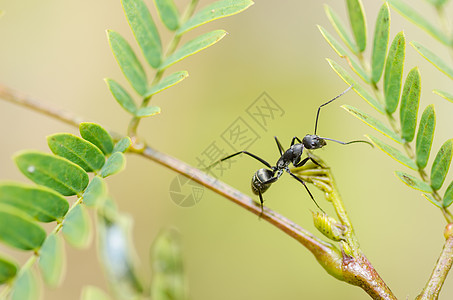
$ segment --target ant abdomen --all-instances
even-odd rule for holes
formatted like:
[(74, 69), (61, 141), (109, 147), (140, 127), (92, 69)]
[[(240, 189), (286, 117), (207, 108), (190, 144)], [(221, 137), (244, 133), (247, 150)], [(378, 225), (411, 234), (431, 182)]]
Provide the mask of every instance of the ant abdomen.
[(271, 186), (272, 182), (268, 183), (264, 183), (273, 177), (275, 173), (271, 170), (265, 168), (261, 168), (263, 169), (260, 169), (254, 174), (252, 178), (251, 183), (252, 190), (255, 195), (259, 195), (261, 192), (261, 194), (268, 190), (269, 187)]

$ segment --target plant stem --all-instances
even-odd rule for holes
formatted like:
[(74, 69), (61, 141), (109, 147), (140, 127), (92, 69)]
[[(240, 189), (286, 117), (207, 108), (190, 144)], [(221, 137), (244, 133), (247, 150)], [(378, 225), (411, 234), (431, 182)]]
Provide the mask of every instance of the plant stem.
[(426, 285), (422, 292), (418, 295), (416, 299), (419, 300), (438, 299), (439, 294), (450, 269), (451, 269), (453, 262), (453, 224), (451, 223), (446, 226), (446, 241), (429, 280)]
[[(396, 299), (392, 293), (366, 258), (361, 251), (356, 251), (357, 256), (351, 256), (339, 250), (333, 244), (323, 241), (293, 222), (270, 209), (265, 207), (262, 213), (259, 204), (244, 194), (220, 181), (185, 163), (173, 157), (158, 151), (145, 144), (136, 143), (131, 146), (130, 151), (160, 164), (199, 183), (207, 188), (237, 204), (247, 210), (267, 221), (300, 243), (310, 251), (325, 270), (331, 275), (338, 279), (360, 287), (366, 291), (373, 299)], [(0, 97), (16, 104), (25, 106), (72, 125), (78, 127), (80, 118), (60, 110), (55, 110), (45, 105), (23, 100), (28, 98), (22, 95), (19, 99), (14, 97), (17, 93), (0, 85)], [(322, 180), (318, 179), (326, 189), (331, 185), (332, 200), (339, 216), (346, 225), (352, 227), (341, 200), (334, 184), (332, 186), (333, 178)], [(320, 170), (305, 170), (315, 176), (331, 174), (327, 168)], [(359, 249), (355, 237), (349, 239), (348, 243)], [(111, 133), (118, 139), (122, 138), (119, 134)]]

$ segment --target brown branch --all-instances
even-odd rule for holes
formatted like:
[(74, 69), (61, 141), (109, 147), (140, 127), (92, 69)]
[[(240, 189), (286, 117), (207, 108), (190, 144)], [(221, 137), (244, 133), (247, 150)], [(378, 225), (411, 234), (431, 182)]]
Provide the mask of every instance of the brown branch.
[(443, 248), (438, 260), (429, 280), (420, 295), (418, 295), (416, 299), (419, 300), (437, 299), (448, 273), (452, 266), (453, 262), (453, 224), (451, 223), (446, 226), (445, 233), (446, 241)]
[[(154, 149), (134, 139), (130, 151), (158, 163), (195, 181), (224, 197), (265, 220), (296, 240), (308, 249), (327, 272), (338, 279), (363, 288), (373, 299), (396, 299), (363, 254), (359, 252), (352, 256), (344, 248), (341, 252), (336, 246), (323, 241), (293, 222), (268, 208), (264, 208), (263, 214), (259, 205), (249, 197), (224, 183), (177, 159)], [(0, 97), (10, 102), (21, 105), (77, 127), (83, 119), (64, 111), (51, 108), (35, 100), (0, 85)], [(323, 170), (316, 170), (313, 174), (318, 175), (323, 174)], [(330, 187), (337, 194), (336, 186)], [(120, 139), (120, 135), (112, 133)], [(325, 181), (324, 185), (329, 185)]]

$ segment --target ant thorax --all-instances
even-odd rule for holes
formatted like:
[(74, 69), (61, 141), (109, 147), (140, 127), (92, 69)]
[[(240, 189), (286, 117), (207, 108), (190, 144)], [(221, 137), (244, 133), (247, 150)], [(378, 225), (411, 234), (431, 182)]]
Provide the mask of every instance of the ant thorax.
[(317, 149), (321, 148), (326, 145), (326, 144), (325, 140), (321, 138), (317, 135), (313, 135), (307, 134), (303, 139), (302, 141), (304, 146), (308, 149)]

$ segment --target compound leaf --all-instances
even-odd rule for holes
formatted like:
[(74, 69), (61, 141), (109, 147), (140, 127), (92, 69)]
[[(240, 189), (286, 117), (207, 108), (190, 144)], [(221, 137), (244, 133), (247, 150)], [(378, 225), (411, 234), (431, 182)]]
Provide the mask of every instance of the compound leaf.
[(160, 107), (154, 106), (147, 106), (149, 107), (144, 107), (139, 109), (136, 114), (136, 117), (140, 117), (139, 118), (152, 116), (160, 113), (161, 111)]
[(47, 238), (43, 244), (40, 250), (39, 261), (39, 267), (44, 280), (46, 284), (52, 287), (57, 287), (62, 281), (65, 269), (65, 265), (66, 261), (65, 256), (65, 251), (63, 241), (59, 235), (52, 233)]
[(169, 30), (174, 31), (179, 28), (180, 22), (180, 18), (179, 13), (175, 4), (173, 0), (154, 0), (161, 20), (164, 24)]
[(432, 166), (431, 173), (431, 185), (434, 190), (440, 189), (444, 181), (449, 169), (453, 153), (453, 139), (449, 139), (443, 144), (437, 154)]
[(106, 162), (106, 163), (100, 172), (100, 176), (104, 178), (108, 176), (110, 176), (119, 172), (123, 170), (125, 166), (126, 161), (125, 160), (124, 154), (120, 152), (115, 152), (110, 156)]
[(99, 148), (104, 154), (111, 154), (114, 147), (114, 143), (112, 138), (108, 132), (101, 126), (95, 123), (84, 122), (80, 124), (79, 129), (81, 136), (86, 140), (90, 142)]
[(405, 37), (403, 32), (399, 32), (395, 37), (390, 47), (385, 67), (384, 76), (384, 92), (386, 104), (386, 111), (391, 114), (394, 113), (398, 105), (401, 90), (403, 70), (404, 65), (405, 53)]
[(378, 111), (382, 113), (386, 112), (385, 111), (381, 104), (372, 96), (367, 92), (365, 88), (364, 88), (355, 80), (338, 64), (335, 61), (328, 59), (327, 60), (332, 69), (349, 85), (353, 85), (353, 88), (359, 96), (360, 96), (369, 104)]
[(352, 70), (358, 75), (366, 82), (370, 82), (370, 77), (360, 65), (356, 60), (354, 57), (349, 57), (346, 51), (334, 37), (326, 30), (321, 26), (318, 25), (318, 28), (325, 39), (333, 49), (340, 57), (345, 58), (348, 62)]
[(95, 176), (91, 181), (84, 193), (83, 196), (83, 202), (87, 207), (91, 207), (95, 206), (101, 202), (107, 194), (107, 188), (106, 184), (103, 179), (97, 176)]
[(17, 273), (19, 268), (17, 264), (4, 257), (0, 256), (0, 284), (2, 284), (6, 283), (16, 276)]
[(166, 59), (159, 68), (161, 70), (165, 69), (177, 62), (206, 48), (216, 43), (223, 38), (227, 33), (223, 30), (217, 30), (210, 32), (206, 33), (188, 42), (175, 51), (173, 54), (166, 58)]
[[(146, 59), (152, 68), (158, 68), (162, 59), (162, 47), (158, 31), (149, 11), (143, 0), (122, 0), (122, 6), (129, 24), (140, 47)], [(146, 84), (146, 77), (145, 82)]]
[(222, 0), (213, 3), (205, 7), (199, 11), (186, 22), (178, 29), (177, 34), (181, 34), (188, 31), (193, 29), (201, 25), (212, 21), (218, 19), (233, 15), (238, 13), (246, 9), (251, 6), (253, 2), (249, 0)]
[(19, 273), (18, 277), (15, 281), (12, 288), (10, 300), (36, 300), (40, 299), (41, 290), (41, 286), (39, 282), (35, 273), (31, 268), (28, 268), (23, 270)]
[(453, 203), (453, 182), (451, 182), (449, 186), (447, 188), (444, 195), (443, 200), (443, 207), (447, 208), (448, 207)]
[(443, 91), (437, 90), (433, 90), (433, 94), (434, 93), (451, 102), (453, 102), (453, 94)]
[(87, 172), (99, 171), (105, 163), (105, 157), (99, 148), (83, 139), (74, 135), (66, 133), (61, 133), (59, 134), (54, 134), (47, 137), (49, 147), (54, 154), (65, 158), (83, 168)]
[(416, 162), (419, 168), (422, 169), (426, 167), (430, 153), (432, 145), (436, 122), (436, 117), (433, 103), (425, 108), (421, 118), (416, 140)]
[(79, 166), (63, 158), (48, 154), (36, 151), (22, 151), (14, 157), (17, 166), (24, 175), (36, 183), (42, 185), (46, 186), (66, 196), (76, 195), (84, 190), (88, 184), (89, 180), (88, 174)]
[(403, 141), (396, 133), (391, 130), (386, 126), (379, 120), (358, 109), (348, 105), (343, 105), (342, 107), (350, 113), (374, 129), (378, 131), (397, 142), (401, 144), (403, 143)]
[(183, 80), (187, 77), (188, 77), (188, 72), (186, 71), (178, 71), (164, 78), (158, 83), (150, 87), (148, 91), (145, 96), (146, 97), (156, 94), (170, 87), (175, 85)]
[(373, 47), (372, 51), (371, 64), (371, 82), (376, 83), (380, 80), (384, 67), (385, 61), (387, 54), (387, 50), (389, 41), (390, 25), (390, 15), (389, 8), (387, 2), (382, 5), (378, 15), (375, 27)]
[(107, 78), (105, 81), (108, 86), (109, 89), (114, 97), (121, 106), (128, 112), (132, 114), (135, 114), (137, 107), (134, 101), (127, 91), (118, 83), (112, 79)]
[(0, 207), (0, 241), (12, 247), (23, 250), (38, 250), (46, 238), (46, 233), (43, 228), (39, 226), (36, 222), (27, 215), (18, 209), (7, 205), (1, 204)]
[(418, 170), (417, 166), (414, 161), (402, 153), (402, 152), (395, 148), (383, 142), (377, 138), (372, 136), (368, 136), (368, 137), (376, 146), (395, 160), (408, 167), (414, 170)]
[(430, 62), (438, 69), (446, 75), (453, 79), (453, 68), (451, 67), (445, 62), (437, 55), (421, 44), (417, 42), (413, 41), (411, 44), (417, 52), (418, 52), (426, 59)]
[(363, 52), (366, 49), (367, 35), (366, 21), (362, 3), (360, 0), (347, 0), (347, 5), (350, 22), (355, 39), (359, 52)]
[(396, 171), (395, 173), (397, 177), (407, 185), (412, 188), (418, 190), (428, 193), (432, 193), (434, 191), (433, 190), (430, 185), (419, 179), (413, 176), (406, 173), (400, 171)]
[(147, 88), (147, 81), (146, 74), (141, 64), (130, 46), (126, 40), (118, 33), (112, 30), (108, 30), (107, 35), (111, 49), (124, 75), (131, 85), (136, 91), (138, 94), (143, 96), (146, 92)]
[(127, 151), (131, 145), (132, 143), (130, 138), (129, 137), (125, 137), (123, 138), (115, 144), (113, 151), (114, 152), (123, 152), (123, 153)]
[(450, 46), (451, 41), (449, 37), (442, 32), (442, 31), (438, 29), (420, 14), (417, 12), (410, 6), (400, 0), (389, 0), (390, 5), (406, 18), (413, 23), (429, 33), (431, 35), (445, 45)]
[(67, 242), (77, 248), (86, 248), (89, 244), (91, 240), (92, 232), (92, 228), (90, 219), (86, 209), (83, 204), (78, 204), (69, 212), (63, 223), (62, 233)]
[(325, 4), (324, 6), (326, 14), (329, 20), (336, 31), (337, 33), (346, 45), (352, 52), (357, 54), (359, 51), (357, 46), (348, 33), (345, 29), (345, 27), (342, 22), (338, 16), (329, 5)]
[(401, 130), (401, 136), (405, 141), (410, 142), (412, 141), (415, 135), (417, 116), (419, 105), (420, 95), (421, 91), (420, 74), (418, 67), (414, 67), (407, 76), (403, 90), (401, 98), (400, 114)]
[(59, 194), (49, 189), (42, 186), (31, 186), (19, 183), (0, 183), (0, 204), (5, 204), (16, 208), (27, 214), (31, 217), (41, 222), (51, 222), (57, 220), (61, 220), (69, 209), (69, 205), (66, 199)]

